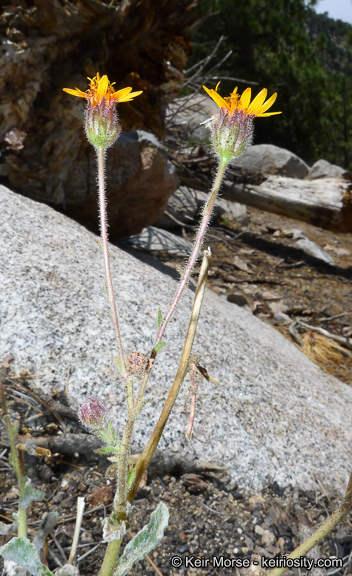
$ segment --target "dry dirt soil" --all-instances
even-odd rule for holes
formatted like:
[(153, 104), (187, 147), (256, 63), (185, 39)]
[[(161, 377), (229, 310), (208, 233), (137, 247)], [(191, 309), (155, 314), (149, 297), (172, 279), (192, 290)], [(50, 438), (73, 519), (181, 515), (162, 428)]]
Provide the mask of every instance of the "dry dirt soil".
[[(337, 234), (303, 222), (268, 213), (248, 207), (248, 219), (245, 224), (236, 222), (229, 216), (209, 229), (204, 244), (211, 247), (213, 256), (208, 281), (208, 287), (232, 301), (243, 306), (279, 331), (298, 346), (324, 370), (347, 383), (352, 384), (352, 277), (352, 234)], [(334, 259), (335, 265), (328, 264), (308, 254), (294, 245), (296, 241), (291, 230), (302, 230), (308, 239), (313, 241)], [(155, 255), (162, 261), (175, 268), (179, 265), (184, 265), (184, 259), (160, 253)], [(195, 232), (188, 226), (182, 234), (192, 240)]]

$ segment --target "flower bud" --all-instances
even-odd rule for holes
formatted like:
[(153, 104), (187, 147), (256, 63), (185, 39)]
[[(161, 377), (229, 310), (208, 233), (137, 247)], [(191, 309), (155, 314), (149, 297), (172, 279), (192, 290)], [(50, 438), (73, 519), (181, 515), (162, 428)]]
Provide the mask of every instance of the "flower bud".
[(93, 397), (87, 397), (83, 403), (79, 405), (78, 415), (81, 422), (87, 429), (91, 431), (103, 429), (105, 428), (107, 424), (106, 415), (107, 413), (105, 405), (98, 400), (97, 398)]
[(104, 97), (99, 103), (94, 106), (93, 107), (89, 101), (87, 107), (85, 128), (87, 137), (91, 144), (97, 148), (107, 148), (113, 145), (120, 133), (121, 129), (118, 120), (115, 103), (111, 102), (107, 103)]
[(233, 158), (239, 157), (252, 142), (254, 126), (253, 120), (254, 116), (247, 115), (242, 111), (236, 110), (231, 116), (220, 107), (219, 113), (214, 116), (210, 127), (212, 133), (214, 150), (218, 156), (228, 162)]
[(148, 359), (140, 352), (134, 352), (126, 355), (126, 367), (128, 372), (135, 375), (144, 374), (148, 366)]

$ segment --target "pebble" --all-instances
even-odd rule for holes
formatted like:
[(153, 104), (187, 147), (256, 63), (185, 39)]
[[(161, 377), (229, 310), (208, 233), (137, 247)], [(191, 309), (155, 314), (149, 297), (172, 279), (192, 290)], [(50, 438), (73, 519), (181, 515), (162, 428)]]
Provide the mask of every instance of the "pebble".
[(86, 543), (90, 543), (94, 542), (94, 540), (93, 535), (86, 531), (82, 531), (80, 535), (80, 543), (84, 544)]

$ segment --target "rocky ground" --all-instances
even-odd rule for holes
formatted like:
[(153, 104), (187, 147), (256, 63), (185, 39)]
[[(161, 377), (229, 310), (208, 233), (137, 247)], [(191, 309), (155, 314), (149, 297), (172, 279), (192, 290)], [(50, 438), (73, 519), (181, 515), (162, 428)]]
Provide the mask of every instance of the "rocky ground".
[[(286, 555), (335, 509), (337, 501), (324, 492), (324, 486), (318, 483), (316, 491), (308, 493), (292, 489), (283, 490), (274, 485), (268, 487), (260, 494), (245, 493), (230, 480), (225, 470), (208, 464), (201, 473), (171, 474), (165, 471), (151, 469), (145, 484), (137, 494), (131, 519), (131, 532), (126, 541), (146, 523), (161, 499), (169, 506), (170, 522), (163, 540), (149, 558), (142, 561), (131, 571), (135, 576), (152, 573), (174, 576), (180, 574), (195, 575), (234, 575), (234, 569), (225, 567), (215, 568), (210, 564), (206, 567), (204, 558), (218, 557), (220, 562), (230, 558), (249, 559), (254, 552), (267, 559)], [(86, 505), (77, 556), (80, 573), (85, 576), (96, 576), (106, 546), (101, 540), (101, 521), (111, 510), (114, 486), (104, 475), (105, 463), (57, 453), (48, 458), (26, 457), (27, 470), (37, 486), (46, 493), (45, 501), (32, 503), (29, 514), (29, 533), (33, 536), (44, 513), (51, 509), (59, 513), (59, 522), (49, 537), (46, 559), (51, 570), (67, 562), (74, 528), (77, 497), (86, 497)], [(31, 393), (28, 381), (9, 378), (5, 382), (5, 391), (8, 397), (10, 410), (20, 418), (21, 430), (32, 437), (62, 434), (64, 426), (68, 443), (71, 432), (82, 432), (81, 427), (70, 418), (58, 418), (58, 411), (47, 412), (40, 420), (31, 420), (34, 410), (28, 408), (29, 403), (45, 412), (45, 406)], [(328, 575), (346, 576), (352, 573), (352, 542), (351, 519), (346, 519), (315, 551), (315, 558), (331, 558), (335, 556), (343, 559), (343, 569), (328, 569)], [(11, 522), (18, 500), (15, 487), (15, 477), (3, 452), (1, 463), (0, 491), (3, 496), (0, 506), (1, 521)], [(193, 566), (196, 557), (204, 564), (199, 567)], [(14, 400), (14, 394), (20, 389), (22, 396)], [(325, 574), (321, 570), (314, 574)]]
[[(352, 385), (352, 349), (350, 337), (352, 333), (352, 268), (351, 264), (352, 248), (352, 234), (337, 234), (303, 222), (268, 213), (248, 207), (248, 222), (239, 224), (227, 214), (209, 229), (205, 243), (211, 247), (213, 257), (208, 283), (209, 288), (233, 302), (246, 308), (279, 331), (298, 346), (325, 371), (334, 375), (347, 383)], [(326, 263), (295, 246), (300, 231), (319, 246), (334, 259), (335, 265)], [(159, 260), (175, 268), (184, 264), (184, 257), (171, 257), (168, 253), (153, 253)], [(179, 232), (189, 239), (193, 238), (194, 232), (190, 226)]]

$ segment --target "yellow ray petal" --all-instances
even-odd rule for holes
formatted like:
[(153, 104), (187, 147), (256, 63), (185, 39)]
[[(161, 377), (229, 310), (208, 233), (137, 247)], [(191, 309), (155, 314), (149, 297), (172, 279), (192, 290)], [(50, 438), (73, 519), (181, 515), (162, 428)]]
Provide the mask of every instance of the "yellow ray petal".
[(109, 81), (107, 75), (104, 75), (99, 81), (96, 93), (96, 97), (98, 101), (99, 101), (106, 96), (107, 90), (109, 85)]
[(143, 91), (135, 91), (137, 92), (133, 92), (125, 96), (117, 98), (116, 101), (117, 102), (125, 102), (132, 101), (136, 96), (140, 95)]
[(267, 117), (273, 115), (281, 114), (282, 113), (280, 110), (279, 112), (275, 112), (267, 113), (258, 114), (255, 116), (260, 117)]
[(215, 102), (219, 107), (224, 108), (228, 110), (230, 110), (230, 106), (227, 103), (217, 92), (212, 89), (207, 89), (204, 85), (203, 88), (207, 93)]
[(132, 89), (131, 87), (127, 87), (122, 89), (121, 89), (113, 93), (112, 97), (117, 100), (119, 100), (124, 97), (129, 95), (131, 93)]
[[(143, 91), (134, 91), (136, 92), (131, 92), (128, 96), (128, 98), (132, 100), (134, 98), (143, 93)], [(122, 100), (120, 99), (119, 99), (120, 101)]]
[(76, 88), (77, 89), (71, 89), (65, 88), (62, 90), (72, 95), (79, 97), (88, 98), (88, 94)]
[(267, 89), (263, 88), (257, 95), (247, 109), (247, 114), (256, 114), (260, 108), (263, 104), (267, 95)]
[(250, 102), (251, 96), (251, 88), (247, 88), (243, 93), (240, 99), (239, 105), (238, 108), (244, 110), (246, 110)]
[(272, 106), (275, 101), (277, 97), (277, 93), (274, 93), (259, 109), (257, 114), (260, 115), (265, 112)]

